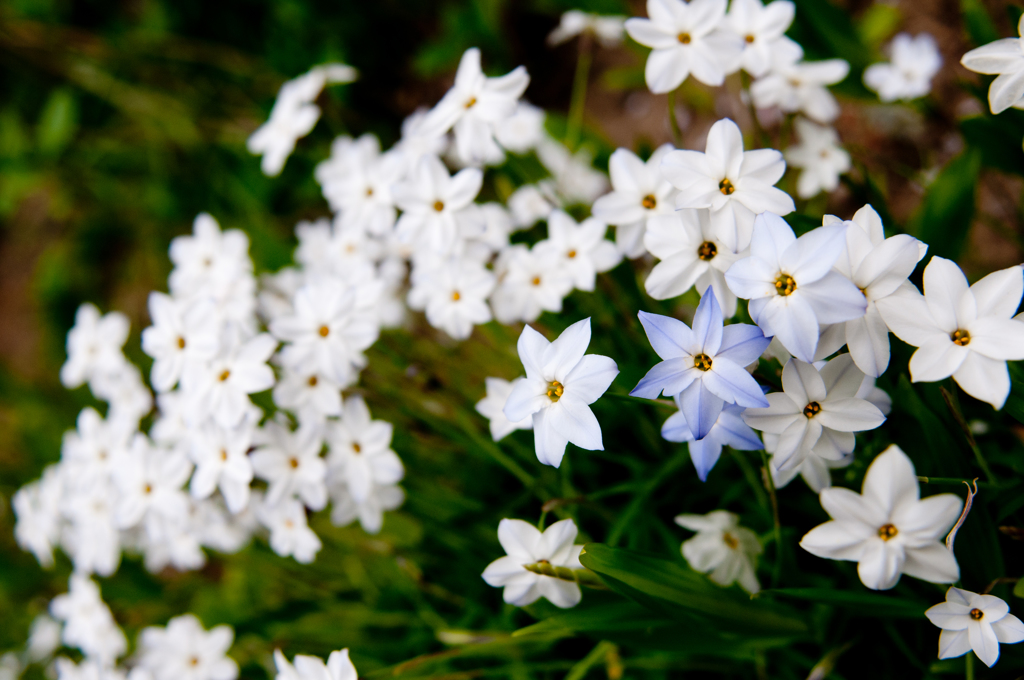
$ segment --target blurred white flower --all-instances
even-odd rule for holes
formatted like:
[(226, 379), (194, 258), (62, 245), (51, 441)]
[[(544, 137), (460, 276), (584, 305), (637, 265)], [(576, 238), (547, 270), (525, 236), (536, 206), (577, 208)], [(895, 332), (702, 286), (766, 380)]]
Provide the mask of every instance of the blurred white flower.
[(572, 519), (557, 521), (542, 532), (529, 523), (514, 519), (502, 519), (498, 528), (498, 539), (507, 555), (491, 562), (482, 574), (482, 578), (492, 587), (504, 587), (503, 598), (505, 602), (520, 607), (528, 605), (543, 597), (560, 608), (571, 608), (580, 602), (582, 594), (577, 583), (529, 571), (524, 566), (540, 563), (571, 569), (583, 569), (579, 556), (583, 546), (574, 544), (579, 531)]
[(271, 335), (264, 333), (238, 344), (227, 340), (222, 341), (221, 352), (209, 364), (191, 366), (184, 374), (182, 380), (183, 391), (191, 396), (192, 411), (200, 422), (211, 416), (220, 427), (231, 428), (240, 423), (252, 406), (248, 395), (268, 390), (274, 385), (275, 379), (273, 371), (267, 363), (277, 347), (277, 342)]
[(490, 432), (494, 441), (498, 441), (514, 431), (519, 430), (529, 430), (533, 428), (532, 417), (527, 417), (515, 423), (511, 422), (504, 414), (503, 409), (509, 395), (516, 384), (524, 378), (520, 377), (511, 382), (500, 378), (489, 377), (485, 379), (486, 397), (475, 404), (476, 411), (488, 419)]
[(217, 352), (220, 321), (216, 313), (216, 309), (210, 300), (178, 301), (163, 293), (151, 292), (148, 307), (153, 325), (143, 330), (141, 338), (143, 351), (154, 359), (150, 377), (153, 388), (158, 392), (165, 392), (175, 387), (188, 364), (210, 361)]
[(323, 447), (323, 434), (319, 425), (306, 425), (293, 432), (279, 421), (268, 421), (258, 432), (258, 446), (249, 456), (255, 475), (269, 483), (265, 502), (277, 505), (282, 499), (298, 497), (312, 512), (323, 509), (327, 505), (326, 474), (326, 465), (320, 454)]
[(542, 463), (556, 467), (560, 465), (568, 441), (588, 450), (603, 450), (600, 425), (589, 406), (604, 394), (619, 371), (613, 359), (598, 355), (584, 355), (591, 339), (590, 318), (572, 325), (551, 343), (530, 326), (525, 326), (518, 342), (518, 352), (527, 374), (525, 379), (515, 385), (504, 408), (505, 415), (513, 423), (533, 415), (536, 455)]
[(283, 557), (292, 556), (300, 564), (311, 564), (322, 547), (320, 539), (308, 526), (305, 506), (297, 499), (287, 499), (275, 505), (268, 504), (261, 499), (256, 502), (256, 516), (260, 523), (270, 531), (269, 543), (274, 552)]
[(536, 147), (546, 134), (544, 126), (546, 114), (543, 110), (524, 101), (520, 101), (511, 115), (497, 124), (495, 128), (495, 137), (500, 145), (505, 149), (517, 154), (524, 154)]
[(120, 312), (112, 312), (101, 316), (99, 309), (91, 303), (84, 303), (77, 309), (74, 326), (68, 331), (66, 348), (68, 356), (60, 371), (61, 382), (69, 389), (73, 389), (102, 375), (120, 371), (126, 362), (122, 350), (128, 336), (130, 324), (128, 318)]
[(951, 376), (966, 393), (999, 409), (1003, 407), (1010, 390), (1010, 380), (1006, 360), (1024, 360), (1024, 325), (1013, 319), (1024, 293), (1024, 270), (1018, 266), (995, 272), (970, 285), (962, 271), (953, 261), (933, 256), (924, 272), (924, 296), (911, 287), (902, 289), (877, 303), (879, 312), (890, 330), (902, 340), (917, 348), (910, 361), (909, 368), (912, 382), (935, 382)]
[(481, 264), (467, 258), (450, 257), (441, 259), (430, 265), (417, 265), (412, 276), (412, 286), (407, 297), (410, 308), (424, 310), (431, 326), (444, 330), (452, 338), (463, 340), (470, 336), (474, 326), (489, 322), (493, 316), (486, 300), (495, 286), (495, 276)]
[(536, 254), (543, 257), (550, 252), (554, 257), (556, 267), (565, 272), (571, 277), (575, 288), (590, 292), (594, 290), (596, 282), (596, 274), (605, 272), (615, 267), (621, 260), (621, 256), (614, 244), (604, 238), (608, 225), (593, 216), (578, 224), (566, 213), (557, 209), (548, 216), (548, 238), (537, 243), (534, 247)]
[(800, 542), (802, 548), (819, 557), (858, 562), (858, 574), (866, 587), (876, 590), (885, 590), (894, 587), (903, 573), (932, 583), (951, 583), (958, 580), (960, 572), (954, 555), (942, 542), (942, 538), (957, 520), (963, 504), (955, 494), (941, 494), (920, 500), (918, 482), (912, 462), (898, 446), (892, 444), (871, 463), (865, 476), (861, 495), (839, 486), (821, 490), (820, 501), (832, 520), (811, 530)]
[(229, 625), (220, 625), (206, 631), (198, 619), (192, 613), (170, 619), (166, 627), (148, 627), (142, 630), (139, 637), (138, 661), (140, 666), (149, 672), (154, 680), (234, 680), (238, 675), (239, 670), (236, 662), (226, 655), (234, 640), (234, 632)]
[(51, 657), (60, 646), (63, 629), (62, 624), (45, 614), (41, 614), (34, 619), (30, 628), (29, 637), (26, 647), (26, 653), (29, 660), (33, 662), (39, 662)]
[(50, 614), (63, 624), (62, 640), (64, 645), (80, 649), (87, 658), (106, 666), (113, 665), (116, 659), (127, 651), (127, 642), (123, 633), (116, 623), (108, 607), (101, 598), (99, 589), (96, 583), (83, 574), (74, 573), (70, 576), (68, 593), (55, 597), (49, 605)]
[(809, 199), (821, 192), (832, 192), (838, 187), (840, 175), (845, 174), (851, 167), (851, 159), (848, 153), (840, 146), (837, 132), (831, 127), (821, 126), (802, 118), (796, 118), (794, 126), (799, 143), (789, 146), (784, 152), (785, 159), (790, 166), (802, 170), (797, 181), (797, 194), (800, 198)]
[(821, 124), (830, 123), (838, 117), (840, 109), (833, 95), (828, 91), (827, 86), (834, 85), (845, 79), (849, 72), (849, 64), (840, 58), (813, 62), (802, 61), (803, 51), (794, 43), (789, 43), (773, 52), (773, 65), (766, 75), (758, 79), (751, 85), (750, 92), (754, 105), (758, 108), (778, 107), (785, 113), (801, 112), (809, 118)]
[(737, 70), (744, 40), (734, 33), (725, 29), (726, 0), (692, 0), (688, 3), (681, 0), (647, 0), (648, 18), (630, 18), (625, 23), (625, 29), (633, 40), (653, 49), (646, 62), (645, 73), (647, 85), (653, 93), (660, 94), (675, 90), (691, 75), (700, 82), (713, 86), (721, 85), (726, 75)]
[(682, 544), (681, 551), (691, 568), (702, 573), (709, 573), (711, 580), (723, 586), (728, 586), (735, 582), (751, 594), (757, 593), (760, 588), (754, 568), (756, 558), (762, 551), (762, 547), (755, 533), (747, 528), (739, 526), (738, 516), (726, 511), (719, 510), (703, 515), (678, 515), (674, 521), (681, 526), (698, 534)]
[(350, 492), (347, 484), (340, 478), (335, 478), (328, 483), (333, 505), (331, 512), (331, 522), (337, 526), (345, 526), (358, 519), (363, 530), (370, 534), (378, 534), (382, 528), (385, 512), (397, 509), (404, 501), (405, 495), (401, 487), (394, 484), (373, 484), (362, 502), (357, 502)]
[(795, 13), (795, 5), (788, 0), (776, 0), (765, 5), (759, 0), (732, 0), (731, 6), (725, 20), (725, 27), (743, 39), (740, 66), (753, 77), (764, 76), (770, 69), (775, 59), (773, 54), (780, 49), (792, 49), (793, 41), (785, 36), (785, 31), (791, 26)]
[(371, 494), (375, 485), (390, 485), (399, 482), (404, 477), (404, 468), (396, 453), (390, 447), (393, 430), (392, 424), (382, 420), (373, 420), (364, 400), (359, 395), (345, 399), (342, 419), (329, 423), (326, 437), (328, 445), (327, 466), (328, 483), (332, 486), (344, 485), (357, 504), (363, 503)]
[(115, 514), (115, 520), (119, 528), (127, 529), (140, 525), (153, 537), (158, 536), (162, 520), (174, 523), (184, 518), (188, 509), (188, 498), (182, 490), (192, 471), (192, 465), (183, 453), (154, 447), (145, 435), (138, 433), (133, 438), (129, 452), (121, 458), (112, 476), (118, 492)]
[(573, 276), (566, 268), (560, 266), (561, 257), (555, 253), (527, 249), (524, 245), (517, 245), (504, 250), (495, 265), (495, 269), (499, 283), (490, 300), (495, 318), (502, 323), (509, 324), (518, 321), (533, 322), (545, 311), (559, 313), (562, 309), (563, 300), (573, 289)]
[(254, 473), (248, 452), (252, 442), (256, 417), (246, 417), (236, 427), (226, 428), (211, 422), (192, 434), (189, 454), (197, 467), (190, 483), (191, 497), (200, 500), (208, 498), (219, 488), (229, 510), (234, 514), (241, 512), (248, 506), (250, 495), (250, 486)]
[(958, 658), (972, 650), (987, 667), (993, 667), (999, 658), (999, 644), (1014, 644), (1024, 641), (1024, 623), (1009, 612), (1009, 606), (1004, 600), (992, 595), (975, 593), (950, 586), (946, 594), (946, 601), (929, 608), (925, 613), (929, 620), (940, 629), (938, 659)]
[(601, 15), (575, 10), (570, 10), (562, 14), (559, 25), (548, 35), (547, 41), (549, 45), (554, 46), (564, 43), (577, 36), (587, 33), (594, 35), (602, 45), (608, 47), (617, 45), (623, 40), (625, 16), (607, 15)]
[(792, 198), (773, 185), (782, 178), (786, 167), (781, 152), (771, 149), (744, 150), (742, 134), (735, 122), (727, 118), (715, 122), (708, 134), (705, 152), (678, 150), (667, 153), (662, 164), (662, 174), (678, 189), (676, 208), (709, 208), (712, 226), (719, 240), (736, 254), (746, 249), (750, 242), (755, 216), (766, 211), (782, 215), (793, 212), (795, 208)]
[(274, 659), (277, 672), (276, 680), (357, 680), (357, 672), (349, 657), (349, 652), (347, 648), (331, 653), (326, 664), (320, 658), (306, 655), (295, 655), (293, 664), (288, 662), (280, 650), (275, 650)]
[(990, 86), (988, 97), (990, 107), (993, 113), (997, 114), (1011, 107), (1018, 107), (1024, 98), (1024, 16), (1021, 16), (1017, 28), (1020, 38), (1004, 38), (969, 51), (961, 58), (961, 64), (969, 70), (982, 74), (997, 75)]
[(911, 100), (928, 95), (931, 89), (931, 80), (940, 69), (942, 64), (942, 59), (935, 40), (930, 34), (922, 33), (913, 37), (906, 33), (899, 33), (889, 45), (891, 63), (881, 63), (873, 64), (864, 70), (863, 79), (865, 86), (877, 93), (881, 101)]
[(476, 212), (466, 209), (471, 206), (482, 186), (483, 173), (477, 168), (466, 168), (451, 176), (439, 158), (425, 155), (412, 170), (406, 182), (395, 187), (396, 202), (403, 211), (396, 225), (396, 234), (401, 241), (442, 254), (451, 252), (458, 239), (483, 230)]

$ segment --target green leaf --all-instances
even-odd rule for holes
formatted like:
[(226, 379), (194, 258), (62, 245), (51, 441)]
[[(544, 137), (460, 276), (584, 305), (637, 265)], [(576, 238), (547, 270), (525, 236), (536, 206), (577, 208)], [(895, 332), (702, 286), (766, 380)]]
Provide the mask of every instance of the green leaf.
[(828, 0), (794, 0), (797, 7), (793, 28), (788, 33), (803, 46), (810, 58), (839, 57), (849, 62), (853, 79), (859, 81), (859, 72), (866, 68), (870, 60), (870, 52), (860, 40), (852, 22), (849, 13)]
[(42, 111), (37, 130), (37, 140), (40, 151), (48, 155), (56, 155), (66, 147), (74, 137), (77, 127), (77, 107), (71, 91), (65, 88), (59, 88), (52, 92)]
[(995, 41), (1001, 37), (994, 23), (980, 0), (961, 0), (961, 9), (968, 34), (975, 45), (983, 45)]
[(912, 221), (913, 231), (917, 237), (929, 245), (929, 255), (957, 259), (963, 247), (975, 213), (975, 192), (982, 161), (982, 153), (977, 149), (969, 148), (950, 161), (931, 184), (919, 209)]
[(882, 43), (896, 31), (902, 21), (902, 14), (898, 8), (892, 5), (879, 3), (871, 5), (863, 14), (857, 24), (857, 32), (862, 42), (875, 50), (879, 49)]
[(911, 600), (877, 593), (838, 590), (827, 588), (792, 588), (790, 589), (774, 589), (762, 591), (759, 596), (780, 597), (813, 602), (819, 604), (834, 606), (855, 611), (875, 617), (908, 618), (922, 618), (926, 609), (931, 605), (927, 602)]
[(1011, 390), (1003, 409), (1003, 411), (1015, 419), (1020, 423), (1024, 424), (1024, 375), (1019, 362), (1010, 362), (1009, 367), (1011, 379)]
[(981, 161), (983, 166), (997, 169), (1005, 172), (1024, 175), (1024, 149), (1021, 144), (1021, 139), (1024, 132), (1024, 112), (1010, 110), (999, 116), (991, 116), (985, 115), (968, 118), (961, 122), (961, 130), (969, 147), (977, 148), (981, 153)]
[(1017, 582), (1014, 587), (1013, 591), (1013, 595), (1019, 598), (1024, 598), (1024, 578), (1020, 578)]
[(705, 577), (673, 561), (638, 552), (592, 543), (586, 545), (580, 559), (583, 564), (600, 575), (609, 587), (651, 609), (662, 612), (689, 625), (703, 625), (743, 637), (761, 637), (766, 646), (809, 634), (807, 623), (797, 612), (773, 603), (753, 601), (737, 589), (727, 589), (714, 585)]
[(513, 637), (543, 633), (554, 633), (573, 634), (579, 632), (617, 631), (624, 630), (643, 630), (678, 625), (672, 618), (652, 611), (631, 600), (619, 600), (592, 606), (585, 606), (585, 602), (594, 598), (587, 597), (584, 603), (571, 610), (562, 612), (514, 632)]

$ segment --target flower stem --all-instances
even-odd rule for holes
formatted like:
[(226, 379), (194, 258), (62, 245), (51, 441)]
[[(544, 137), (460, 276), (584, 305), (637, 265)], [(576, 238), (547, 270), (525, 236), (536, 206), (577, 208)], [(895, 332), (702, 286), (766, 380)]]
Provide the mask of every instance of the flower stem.
[(592, 60), (591, 49), (591, 40), (588, 32), (579, 37), (579, 50), (567, 123), (565, 142), (570, 151), (575, 151), (578, 143), (582, 126), (590, 68)]
[(995, 485), (999, 485), (980, 449), (958, 405), (955, 395), (944, 387), (940, 387), (940, 391), (947, 406), (964, 435), (970, 448), (973, 452), (978, 463), (989, 482)]
[(576, 569), (560, 566), (555, 566), (546, 561), (523, 565), (526, 570), (539, 575), (543, 575), (598, 589), (607, 589), (607, 587), (597, 574), (588, 569)]
[(771, 476), (767, 453), (762, 449), (761, 453), (762, 461), (762, 477), (764, 485), (769, 495), (773, 520), (775, 541), (775, 562), (772, 573), (772, 588), (777, 587), (781, 575), (782, 557), (781, 525), (779, 516), (777, 496), (774, 481)]
[(965, 658), (965, 676), (966, 680), (974, 680), (975, 675), (974, 670), (974, 656), (973, 652), (968, 652)]
[(669, 92), (667, 96), (668, 112), (669, 121), (673, 137), (673, 143), (677, 148), (681, 147), (682, 141), (682, 132), (676, 114), (676, 99), (677, 89)]

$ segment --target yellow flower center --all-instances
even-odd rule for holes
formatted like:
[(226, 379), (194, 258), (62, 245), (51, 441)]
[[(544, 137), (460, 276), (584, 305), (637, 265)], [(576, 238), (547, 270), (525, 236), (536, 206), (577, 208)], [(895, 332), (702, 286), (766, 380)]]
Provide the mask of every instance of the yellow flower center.
[(330, 331), (329, 327), (326, 325), (322, 325), (319, 329), (319, 335), (322, 337), (326, 337), (329, 335)]
[(794, 278), (788, 274), (780, 273), (777, 277), (775, 283), (775, 287), (778, 295), (785, 296), (791, 295), (797, 288), (797, 284)]
[(225, 369), (218, 377), (219, 381), (223, 382), (227, 380), (230, 376), (230, 370)]
[(694, 356), (694, 367), (701, 371), (705, 372), (711, 369), (712, 365), (712, 359), (707, 354), (701, 353)]
[(300, 463), (299, 461), (296, 457), (292, 457), (289, 461), (291, 468), (296, 469), (299, 467)]
[(717, 247), (713, 242), (705, 241), (698, 247), (697, 252), (698, 258), (703, 261), (711, 261), (717, 254)]
[(317, 376), (313, 375), (314, 376), (310, 376), (307, 382), (310, 387), (316, 387), (318, 383), (318, 379)]
[(539, 276), (534, 276), (531, 282), (533, 286), (539, 286), (541, 283), (541, 277)]
[(722, 538), (724, 543), (731, 549), (735, 549), (739, 547), (739, 542), (737, 538), (728, 532), (724, 532)]
[(680, 32), (677, 36), (678, 41), (682, 44), (690, 44), (692, 40), (691, 34), (684, 32)]
[(811, 418), (817, 415), (821, 410), (821, 405), (817, 402), (809, 402), (802, 411), (806, 418)]
[(458, 301), (461, 299), (461, 295), (459, 291), (453, 291), (451, 297), (452, 301)]
[(953, 343), (960, 346), (966, 346), (970, 343), (971, 337), (968, 330), (958, 329), (950, 336)]
[(755, 42), (755, 36), (752, 34), (747, 34), (745, 37), (745, 41), (747, 44), (751, 44)]
[(878, 536), (884, 541), (888, 541), (898, 535), (898, 529), (892, 524), (886, 524), (878, 529)]
[(179, 336), (177, 339), (177, 344), (178, 348), (183, 350), (186, 346), (186, 341), (183, 337)]
[(476, 105), (477, 101), (477, 97), (470, 97), (466, 102), (464, 106), (467, 110), (471, 108)]
[(657, 199), (653, 194), (649, 194), (644, 196), (641, 202), (642, 207), (649, 210), (654, 209), (657, 205)]
[(361, 445), (358, 443), (353, 442), (352, 446), (353, 452), (357, 454), (361, 454)]
[(719, 188), (722, 194), (727, 196), (733, 194), (735, 190), (733, 183), (727, 178), (723, 178), (719, 184)]
[(438, 212), (439, 212), (443, 211), (445, 206), (444, 202), (440, 200), (436, 200), (433, 205), (434, 210)]
[(984, 612), (977, 608), (970, 609), (969, 615), (971, 619), (976, 621), (981, 620), (984, 616)]
[(551, 381), (545, 394), (552, 402), (556, 402), (560, 399), (564, 392), (564, 388), (562, 384), (557, 381)]
[(573, 259), (576, 257), (577, 253), (576, 249), (572, 249), (568, 251), (567, 256), (568, 259)]

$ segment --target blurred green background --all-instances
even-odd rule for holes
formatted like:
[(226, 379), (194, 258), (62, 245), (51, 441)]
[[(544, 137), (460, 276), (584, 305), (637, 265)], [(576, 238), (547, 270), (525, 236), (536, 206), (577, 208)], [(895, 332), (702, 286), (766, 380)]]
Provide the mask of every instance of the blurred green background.
[[(377, 133), (385, 146), (396, 140), (402, 118), (441, 97), (465, 48), (480, 46), (488, 73), (503, 73), (523, 63), (533, 77), (526, 98), (560, 116), (568, 109), (576, 56), (575, 44), (549, 49), (544, 42), (562, 10), (580, 8), (607, 13), (642, 14), (642, 3), (592, 0), (313, 1), (7, 0), (0, 7), (0, 624), (0, 651), (21, 647), (31, 619), (67, 586), (68, 561), (47, 573), (14, 545), (9, 497), (60, 455), (60, 437), (91, 398), (85, 388), (69, 393), (57, 381), (65, 334), (83, 300), (128, 313), (134, 326), (125, 352), (148, 372), (138, 341), (149, 291), (165, 289), (168, 244), (203, 210), (248, 234), (258, 273), (289, 263), (296, 221), (329, 215), (311, 172), (337, 134)], [(500, 517), (536, 520), (547, 501), (557, 517), (574, 516), (586, 537), (679, 560), (680, 531), (670, 521), (675, 514), (729, 508), (765, 537), (772, 532), (772, 510), (757, 477), (760, 457), (725, 455), (706, 486), (696, 482), (684, 447), (662, 441), (657, 432), (666, 410), (609, 398), (595, 405), (609, 451), (587, 453), (571, 448), (560, 471), (537, 464), (528, 432), (494, 445), (471, 405), (482, 397), (485, 376), (515, 377), (521, 370), (513, 345), (520, 329), (489, 324), (462, 345), (444, 341), (418, 320), (418, 334), (387, 333), (373, 350), (363, 383), (373, 415), (396, 423), (395, 448), (406, 463), (408, 501), (377, 538), (315, 518), (312, 525), (326, 544), (312, 567), (277, 557), (260, 539), (238, 556), (214, 556), (200, 573), (150, 575), (132, 558), (100, 586), (131, 641), (140, 628), (192, 610), (208, 625), (232, 623), (243, 677), (263, 677), (271, 649), (320, 655), (347, 645), (361, 674), (582, 678), (592, 668), (612, 678), (622, 671), (619, 647), (596, 643), (607, 638), (621, 644), (627, 676), (670, 677), (686, 669), (705, 676), (803, 678), (827, 651), (855, 642), (844, 677), (917, 677), (963, 667), (933, 663), (935, 631), (897, 615), (878, 624), (869, 606), (853, 611), (816, 607), (806, 612), (815, 640), (764, 652), (773, 645), (736, 645), (707, 660), (699, 631), (655, 620), (644, 643), (624, 634), (512, 640), (508, 633), (534, 618), (503, 604), (478, 575), (500, 552), (494, 533)], [(794, 35), (814, 58), (841, 56), (854, 64), (853, 75), (837, 89), (845, 108), (839, 127), (857, 165), (843, 189), (830, 199), (801, 203), (795, 225), (819, 223), (823, 211), (846, 216), (870, 200), (894, 230), (908, 229), (930, 243), (933, 252), (959, 258), (972, 277), (1021, 260), (1024, 114), (987, 115), (982, 85), (955, 64), (969, 47), (1012, 34), (1021, 9), (1008, 2), (925, 0), (913, 3), (799, 1)], [(642, 88), (643, 50), (627, 45), (596, 56), (585, 135), (602, 160), (619, 144), (651, 148), (669, 139), (665, 102)], [(1003, 413), (982, 445), (991, 462), (1013, 483), (984, 497), (960, 538), (966, 586), (977, 590), (1004, 572), (1024, 573), (1024, 554), (996, 530), (997, 524), (1023, 524), (1021, 424)], [(868, 461), (891, 440), (906, 448), (923, 475), (968, 475), (971, 454), (935, 386), (914, 386), (894, 372), (881, 383), (898, 403), (888, 430), (862, 438), (857, 463), (842, 474), (856, 488)], [(600, 281), (598, 296), (575, 292), (562, 316), (541, 318), (549, 336), (585, 315), (595, 318), (593, 352), (613, 356), (623, 370), (612, 391), (623, 395), (654, 361), (634, 312), (678, 312), (693, 300), (659, 304), (644, 296), (635, 271), (626, 265)], [(318, 101), (325, 115), (277, 178), (265, 178), (244, 140), (266, 118), (280, 84), (319, 63), (337, 60), (357, 66), (362, 78), (351, 86), (329, 88)], [(932, 99), (909, 106), (881, 107), (859, 86), (859, 73), (900, 29), (935, 32), (947, 63)], [(858, 583), (851, 565), (818, 561), (794, 549), (799, 531), (825, 519), (815, 498), (798, 480), (780, 494), (785, 551), (769, 547), (766, 558), (786, 566), (781, 582), (827, 588)], [(697, 146), (710, 121), (735, 113), (706, 87), (685, 89), (687, 146)], [(938, 602), (942, 589), (905, 578), (895, 593), (903, 603)], [(1001, 671), (1024, 668), (1021, 651), (1005, 648)], [(582, 609), (618, 601), (611, 594), (586, 591)], [(451, 630), (491, 645), (443, 646), (460, 639)], [(892, 365), (905, 367), (909, 349), (897, 346)], [(429, 653), (417, 664), (382, 672), (393, 664)], [(969, 418), (992, 413), (967, 403)], [(538, 604), (529, 613), (547, 617), (552, 609)]]

